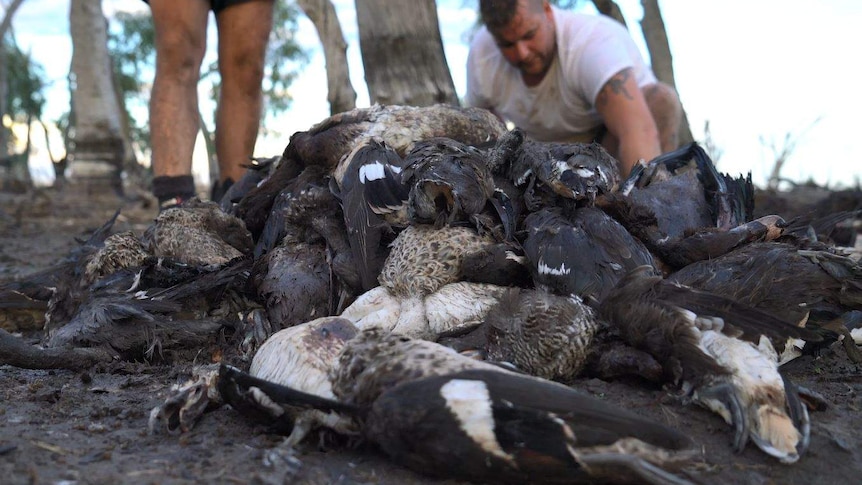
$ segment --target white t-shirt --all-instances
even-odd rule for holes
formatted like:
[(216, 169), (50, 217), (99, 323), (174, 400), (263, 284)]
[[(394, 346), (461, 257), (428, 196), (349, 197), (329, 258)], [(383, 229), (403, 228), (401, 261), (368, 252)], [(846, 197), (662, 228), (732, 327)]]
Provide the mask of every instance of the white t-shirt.
[(594, 105), (598, 93), (610, 78), (625, 68), (632, 68), (638, 87), (655, 83), (656, 79), (625, 27), (612, 19), (599, 15), (580, 14), (553, 8), (556, 27), (557, 53), (547, 74), (538, 85), (531, 87), (525, 86), (519, 70), (506, 61), (486, 27), (482, 27), (472, 41), (467, 62), (467, 84), (466, 101), (467, 105), (491, 109), (524, 131), (534, 139), (541, 141), (584, 141), (574, 135), (589, 132), (603, 123)]

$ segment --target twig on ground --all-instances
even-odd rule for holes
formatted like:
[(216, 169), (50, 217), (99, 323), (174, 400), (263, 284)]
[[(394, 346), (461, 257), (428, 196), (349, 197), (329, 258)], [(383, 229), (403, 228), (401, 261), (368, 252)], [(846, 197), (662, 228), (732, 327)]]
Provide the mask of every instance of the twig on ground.
[(76, 370), (90, 367), (97, 363), (110, 362), (114, 357), (106, 350), (94, 348), (42, 348), (26, 344), (19, 338), (0, 328), (0, 366), (4, 364), (26, 369), (63, 369)]

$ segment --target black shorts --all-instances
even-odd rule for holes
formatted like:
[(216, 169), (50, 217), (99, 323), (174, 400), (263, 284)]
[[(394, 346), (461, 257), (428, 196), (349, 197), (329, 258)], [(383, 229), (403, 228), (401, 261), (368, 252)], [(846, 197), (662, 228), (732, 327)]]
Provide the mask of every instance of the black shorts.
[(210, 0), (211, 8), (216, 15), (226, 8), (230, 6), (250, 1), (252, 0)]
[[(211, 6), (211, 10), (216, 14), (220, 13), (221, 11), (230, 6), (250, 1), (252, 0), (208, 0)], [(142, 0), (146, 3), (150, 2), (147, 0)], [(179, 0), (184, 1), (186, 0)]]

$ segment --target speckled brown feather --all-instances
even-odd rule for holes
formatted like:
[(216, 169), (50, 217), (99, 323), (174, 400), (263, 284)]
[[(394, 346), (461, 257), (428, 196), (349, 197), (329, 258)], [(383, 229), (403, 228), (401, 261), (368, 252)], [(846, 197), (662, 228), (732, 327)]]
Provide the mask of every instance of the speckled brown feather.
[(88, 258), (84, 271), (84, 284), (89, 284), (104, 276), (109, 275), (121, 269), (140, 266), (150, 255), (136, 235), (131, 231), (126, 231), (109, 236), (106, 240), (104, 245)]
[(462, 227), (444, 227), (436, 230), (433, 226), (414, 225), (406, 228), (400, 233), (393, 243), (389, 254), (379, 276), (380, 284), (389, 289), (396, 297), (411, 296), (423, 296), (432, 293), (447, 283), (457, 282), (460, 274), (460, 265), (464, 255), (481, 249), (494, 242), (491, 238), (481, 236), (473, 229)]
[(163, 211), (147, 229), (142, 240), (149, 253), (157, 257), (167, 257), (194, 265), (221, 264), (251, 252), (253, 245), (251, 235), (241, 220), (224, 212), (213, 202), (193, 201), (182, 207)]
[(484, 324), (487, 328), (487, 359), (496, 361), (509, 362), (525, 373), (550, 380), (570, 381), (580, 373), (590, 351), (592, 341), (598, 326), (593, 310), (578, 299), (554, 295), (545, 291), (511, 289), (487, 315)]

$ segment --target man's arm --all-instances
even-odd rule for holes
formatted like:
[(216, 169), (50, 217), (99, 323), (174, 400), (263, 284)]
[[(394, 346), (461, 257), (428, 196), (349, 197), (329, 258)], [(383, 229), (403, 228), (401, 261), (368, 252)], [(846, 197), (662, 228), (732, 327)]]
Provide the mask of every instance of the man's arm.
[(616, 155), (621, 165), (621, 173), (625, 178), (639, 159), (648, 161), (661, 154), (658, 131), (647, 104), (630, 68), (626, 68), (614, 75), (602, 88), (596, 98), (596, 109), (602, 117), (609, 132), (617, 138), (619, 145)]

